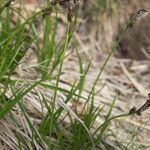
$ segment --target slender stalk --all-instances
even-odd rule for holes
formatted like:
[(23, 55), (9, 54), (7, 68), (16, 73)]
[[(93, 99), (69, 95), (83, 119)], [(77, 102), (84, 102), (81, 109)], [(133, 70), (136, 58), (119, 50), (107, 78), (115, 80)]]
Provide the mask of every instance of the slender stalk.
[[(51, 118), (50, 125), (50, 129), (49, 134), (51, 139), (51, 135), (53, 123), (54, 115), (55, 106), (57, 94), (58, 89), (57, 91), (57, 89), (59, 85), (59, 80), (61, 73), (63, 65), (63, 62), (65, 54), (66, 51), (69, 43), (70, 32), (69, 31), (70, 27), (70, 23), (68, 23), (68, 27), (66, 37), (65, 44), (63, 49), (62, 60), (60, 64), (59, 72), (57, 78), (56, 85), (56, 89), (54, 93), (54, 96), (52, 104), (52, 109)], [(50, 145), (50, 138), (49, 141), (49, 148), (51, 148)]]
[(108, 56), (105, 61), (104, 64), (103, 64), (101, 69), (94, 83), (89, 95), (88, 98), (89, 99), (98, 81), (100, 77), (108, 62), (113, 53), (115, 52), (118, 47), (120, 42), (123, 38), (127, 32), (131, 27), (130, 26), (131, 23), (129, 23), (126, 27), (121, 33), (119, 38), (116, 42)]

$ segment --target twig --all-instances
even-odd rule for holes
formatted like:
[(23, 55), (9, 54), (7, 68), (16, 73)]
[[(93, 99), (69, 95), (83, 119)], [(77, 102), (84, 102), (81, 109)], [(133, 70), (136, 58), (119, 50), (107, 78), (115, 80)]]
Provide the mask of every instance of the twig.
[(124, 64), (122, 63), (120, 63), (121, 67), (122, 67), (123, 71), (125, 74), (129, 79), (137, 90), (144, 96), (146, 97), (148, 93), (148, 92), (141, 84), (136, 81), (128, 71)]

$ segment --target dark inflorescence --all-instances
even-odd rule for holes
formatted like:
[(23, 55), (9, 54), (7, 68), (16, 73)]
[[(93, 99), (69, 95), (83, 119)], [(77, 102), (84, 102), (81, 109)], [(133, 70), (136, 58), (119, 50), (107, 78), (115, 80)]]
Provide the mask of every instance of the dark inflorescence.
[(73, 12), (75, 7), (78, 5), (79, 1), (77, 0), (54, 0), (50, 3), (53, 5), (57, 5), (57, 4), (65, 8), (67, 8), (67, 12), (68, 10), (67, 14), (67, 18), (69, 22), (72, 22), (73, 16)]
[(150, 106), (150, 93), (149, 92), (148, 97), (147, 101), (143, 104), (145, 105), (143, 105), (138, 109), (136, 111), (136, 107), (134, 107), (129, 111), (129, 115), (134, 114), (139, 115), (140, 116), (142, 112), (143, 112), (149, 108)]

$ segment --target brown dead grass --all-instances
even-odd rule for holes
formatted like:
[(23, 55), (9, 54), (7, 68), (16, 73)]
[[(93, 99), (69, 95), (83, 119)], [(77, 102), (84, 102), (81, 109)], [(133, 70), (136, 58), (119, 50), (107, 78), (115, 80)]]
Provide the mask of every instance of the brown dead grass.
[[(96, 107), (102, 104), (109, 105), (111, 104), (113, 97), (117, 91), (118, 95), (114, 110), (115, 115), (119, 114), (123, 112), (127, 112), (134, 106), (138, 107), (142, 105), (146, 100), (146, 96), (150, 89), (150, 60), (142, 61), (137, 61), (129, 59), (119, 59), (112, 57), (108, 64), (99, 81), (96, 87), (97, 90), (102, 89), (95, 97), (95, 101), (94, 106)], [(97, 77), (98, 71), (101, 67), (106, 58), (106, 54), (104, 52), (110, 51), (111, 47), (114, 42), (114, 37), (119, 33), (117, 33), (120, 23), (123, 27), (126, 19), (126, 18), (131, 11), (138, 7), (139, 1), (134, 1), (127, 7), (119, 5), (120, 9), (112, 13), (110, 18), (110, 12), (103, 12), (102, 14), (98, 14), (98, 19), (90, 24), (81, 17), (79, 18), (79, 22), (77, 26), (77, 30), (74, 35), (78, 43), (79, 52), (85, 62), (89, 58), (93, 57), (92, 66), (87, 76), (85, 87), (83, 94), (84, 98), (88, 96), (88, 92), (92, 84)], [(136, 116), (121, 119), (113, 122), (111, 128), (114, 129), (113, 131), (117, 139), (111, 138), (115, 141), (116, 140), (120, 141), (120, 136), (123, 141), (128, 143), (129, 136), (131, 136), (128, 132), (135, 128), (143, 129), (143, 132), (140, 133), (133, 142), (137, 145), (137, 143), (142, 145), (149, 146), (149, 140), (148, 136), (150, 133), (150, 123), (149, 121), (150, 111), (145, 111), (140, 118)], [(46, 109), (42, 110), (41, 105), (38, 99), (37, 93), (42, 93), (49, 100), (51, 96), (51, 90), (41, 88), (40, 86), (34, 91), (25, 96), (24, 101), (28, 109), (29, 113), (34, 121), (38, 125), (43, 115), (46, 114)], [(80, 77), (78, 63), (76, 55), (70, 46), (68, 54), (65, 60), (63, 68), (63, 75), (61, 75), (61, 80), (66, 82), (60, 83), (60, 86), (67, 89), (71, 89), (68, 84), (72, 82)], [(25, 79), (31, 82), (41, 77), (37, 73), (34, 66), (38, 65), (37, 64), (36, 57), (33, 51), (29, 51), (25, 58), (23, 63), (17, 68), (16, 72), (12, 78), (19, 79), (17, 80)], [(17, 140), (13, 131), (16, 130), (9, 119), (6, 118), (0, 121), (0, 147), (3, 147), (5, 149), (17, 149)], [(23, 116), (20, 111), (16, 107), (13, 111), (13, 113), (18, 120), (20, 126), (23, 130), (18, 131), (25, 136), (26, 136), (29, 141), (32, 140), (29, 135), (31, 134), (30, 128), (27, 125)], [(85, 104), (85, 101), (81, 99), (81, 103), (76, 105), (78, 111), (81, 111), (82, 106)], [(99, 117), (92, 128), (96, 128), (103, 120), (103, 118)], [(73, 109), (74, 105), (74, 99), (73, 101), (68, 103), (68, 107)], [(58, 106), (60, 105), (59, 101), (62, 101), (63, 94), (61, 93), (58, 97)], [(42, 149), (38, 143), (34, 144), (40, 149)], [(60, 19), (63, 20), (64, 16), (60, 14)], [(104, 109), (104, 115), (108, 108)], [(37, 120), (31, 116), (37, 116)], [(105, 82), (104, 89), (102, 87)], [(63, 28), (60, 30), (66, 30)], [(66, 114), (62, 114), (62, 118), (63, 116)], [(68, 120), (66, 117), (66, 123)], [(9, 90), (8, 93), (9, 96)]]

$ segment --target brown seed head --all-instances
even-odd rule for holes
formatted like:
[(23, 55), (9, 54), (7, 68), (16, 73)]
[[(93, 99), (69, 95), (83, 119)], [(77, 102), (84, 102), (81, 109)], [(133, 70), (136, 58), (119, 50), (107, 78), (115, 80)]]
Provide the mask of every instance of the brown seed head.
[(130, 20), (130, 21), (134, 22), (137, 21), (142, 18), (146, 16), (149, 12), (147, 10), (143, 9), (140, 10), (135, 13), (131, 15)]

